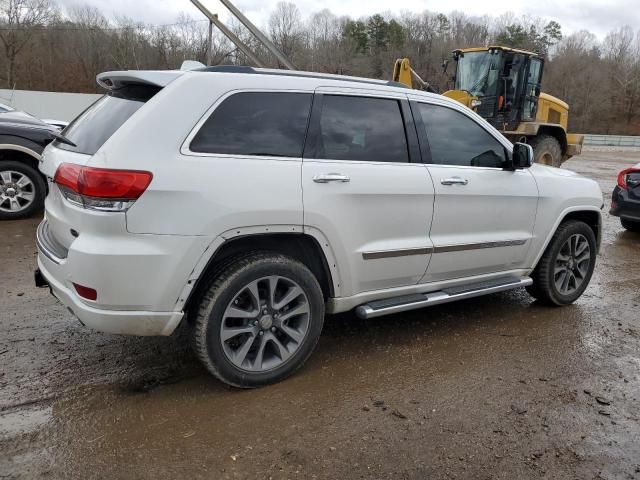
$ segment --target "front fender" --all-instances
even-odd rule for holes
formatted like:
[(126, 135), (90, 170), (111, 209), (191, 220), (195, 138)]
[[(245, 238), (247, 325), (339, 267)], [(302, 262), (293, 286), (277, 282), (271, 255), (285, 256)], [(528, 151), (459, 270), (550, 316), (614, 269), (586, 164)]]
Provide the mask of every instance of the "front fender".
[(534, 230), (534, 238), (527, 262), (531, 268), (535, 267), (561, 222), (569, 215), (578, 212), (591, 212), (598, 215), (599, 230), (601, 230), (602, 220), (601, 211), (603, 204), (603, 196), (599, 185), (593, 180), (583, 177), (572, 171), (535, 164), (530, 169), (538, 185), (538, 189), (540, 194)]

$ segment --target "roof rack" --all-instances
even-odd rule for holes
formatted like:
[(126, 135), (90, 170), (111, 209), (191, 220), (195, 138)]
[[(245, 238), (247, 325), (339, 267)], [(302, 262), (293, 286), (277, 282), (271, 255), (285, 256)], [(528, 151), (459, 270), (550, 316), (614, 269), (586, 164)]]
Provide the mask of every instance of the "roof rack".
[(394, 81), (386, 81), (362, 78), (357, 78), (331, 74), (316, 74), (312, 72), (306, 72), (286, 70), (268, 70), (256, 69), (250, 66), (224, 65), (219, 65), (195, 69), (191, 71), (207, 72), (230, 73), (238, 73), (263, 75), (284, 76), (319, 79), (328, 79), (340, 81), (360, 83), (366, 84), (381, 85), (408, 89), (408, 87), (402, 83)]

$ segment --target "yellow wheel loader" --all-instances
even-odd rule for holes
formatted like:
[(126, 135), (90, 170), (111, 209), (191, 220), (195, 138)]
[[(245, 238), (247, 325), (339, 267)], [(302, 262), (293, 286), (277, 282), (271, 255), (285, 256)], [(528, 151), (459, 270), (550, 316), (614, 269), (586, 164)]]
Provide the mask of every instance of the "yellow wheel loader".
[[(504, 134), (510, 141), (528, 143), (533, 147), (536, 162), (558, 167), (567, 159), (582, 152), (583, 135), (567, 133), (569, 106), (560, 99), (541, 92), (541, 82), (544, 64), (544, 59), (532, 52), (497, 46), (454, 50), (453, 58), (456, 64), (453, 90), (445, 91), (443, 95), (458, 101), (476, 112)], [(407, 58), (397, 60), (394, 69), (393, 79), (410, 87), (433, 91), (432, 87), (413, 71)], [(447, 61), (444, 65), (446, 73)]]

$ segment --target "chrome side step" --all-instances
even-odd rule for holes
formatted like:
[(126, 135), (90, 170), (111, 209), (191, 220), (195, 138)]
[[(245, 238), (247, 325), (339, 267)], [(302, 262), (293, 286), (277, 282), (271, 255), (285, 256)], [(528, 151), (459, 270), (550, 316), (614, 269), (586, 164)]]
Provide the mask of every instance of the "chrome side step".
[(455, 301), (527, 286), (532, 284), (533, 280), (528, 277), (521, 278), (511, 277), (506, 277), (500, 279), (458, 286), (432, 292), (409, 295), (369, 302), (356, 308), (356, 314), (361, 318), (373, 318), (381, 316)]

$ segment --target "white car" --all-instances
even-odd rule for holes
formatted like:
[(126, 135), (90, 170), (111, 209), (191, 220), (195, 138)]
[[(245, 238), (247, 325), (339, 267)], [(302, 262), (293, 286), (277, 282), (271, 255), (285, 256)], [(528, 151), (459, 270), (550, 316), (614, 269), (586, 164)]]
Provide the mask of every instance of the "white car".
[(532, 164), (532, 148), (521, 143), (514, 146), (474, 112), (442, 96), (407, 89), (388, 82), (348, 77), (236, 67), (214, 67), (193, 71), (123, 71), (100, 74), (97, 81), (109, 92), (65, 129), (65, 144), (58, 140), (46, 148), (39, 168), (50, 179), (45, 218), (38, 230), (38, 285), (45, 286), (87, 326), (106, 332), (139, 335), (170, 335), (182, 321), (191, 326), (196, 353), (212, 374), (235, 387), (253, 387), (280, 380), (298, 369), (312, 352), (321, 332), (325, 313), (351, 311), (368, 318), (525, 286), (538, 299), (558, 306), (572, 303), (584, 292), (592, 274), (600, 241), (602, 194), (597, 183), (566, 170)]

